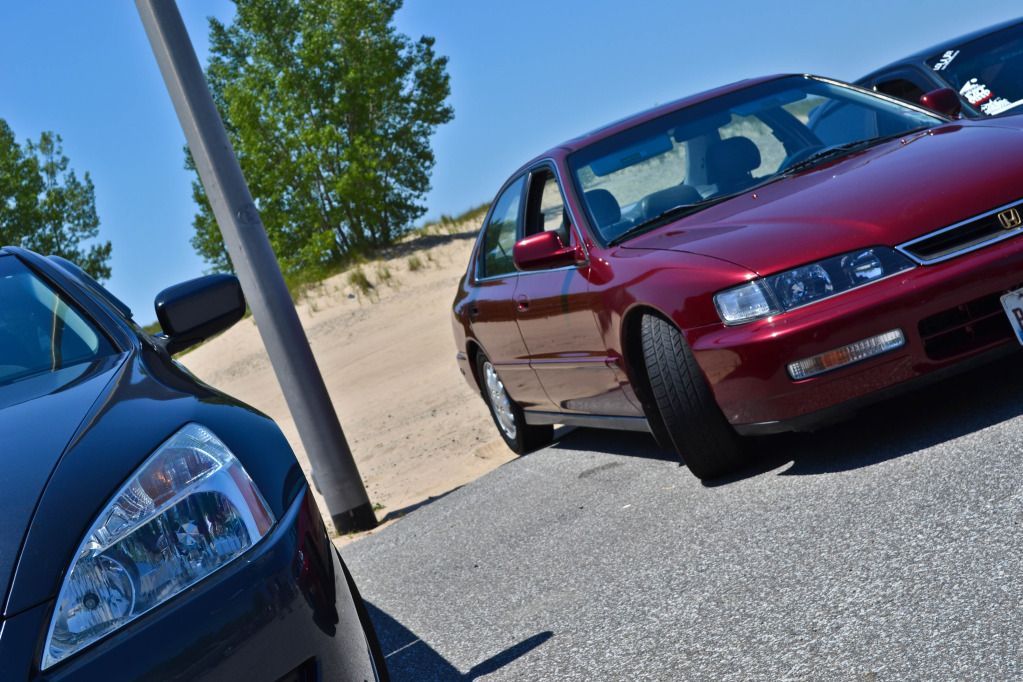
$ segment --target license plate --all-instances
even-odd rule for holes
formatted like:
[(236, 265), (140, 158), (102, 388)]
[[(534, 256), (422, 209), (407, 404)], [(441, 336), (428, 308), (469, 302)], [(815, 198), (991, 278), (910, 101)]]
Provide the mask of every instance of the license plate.
[(1023, 289), (1018, 289), (1002, 295), (1000, 299), (1002, 306), (1006, 313), (1018, 341), (1023, 345)]

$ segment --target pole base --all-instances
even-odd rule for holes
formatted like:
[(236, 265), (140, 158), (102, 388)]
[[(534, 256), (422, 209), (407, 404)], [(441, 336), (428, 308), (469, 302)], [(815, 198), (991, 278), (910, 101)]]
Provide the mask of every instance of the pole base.
[(374, 528), (379, 524), (371, 504), (367, 502), (354, 508), (342, 513), (332, 515), (331, 519), (335, 529), (340, 534), (345, 534), (353, 532), (370, 530)]

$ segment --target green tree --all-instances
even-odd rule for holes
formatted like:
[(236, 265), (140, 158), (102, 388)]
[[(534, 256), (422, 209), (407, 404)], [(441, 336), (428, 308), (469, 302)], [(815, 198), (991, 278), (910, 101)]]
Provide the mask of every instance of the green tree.
[(52, 132), (42, 132), (38, 142), (29, 141), (20, 147), (9, 125), (0, 118), (0, 245), (17, 245), (48, 255), (58, 255), (75, 262), (97, 279), (107, 279), (110, 275), (111, 246), (110, 241), (95, 243), (100, 222), (96, 211), (94, 187), (88, 172), (80, 179), (69, 166), (69, 160), (63, 154), (60, 137)]
[[(452, 119), (453, 111), (445, 102), (450, 92), (446, 58), (435, 54), (433, 37), (422, 37), (415, 41), (395, 30), (393, 20), (402, 0), (248, 0), (236, 3), (237, 14), (230, 27), (210, 19), (210, 59), (206, 76), (273, 245), (286, 271), (334, 263), (349, 255), (389, 243), (407, 231), (426, 210), (422, 204), (435, 160), (428, 140), (436, 127)], [(199, 209), (194, 221), (193, 247), (216, 269), (229, 268), (229, 261), (202, 186), (196, 179), (192, 190)], [(194, 171), (192, 159), (186, 155), (186, 167)]]

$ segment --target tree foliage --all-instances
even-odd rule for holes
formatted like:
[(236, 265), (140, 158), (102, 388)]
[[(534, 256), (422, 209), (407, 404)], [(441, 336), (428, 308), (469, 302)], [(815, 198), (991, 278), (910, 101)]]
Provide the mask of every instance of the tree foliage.
[(43, 132), (37, 142), (29, 140), (22, 146), (17, 143), (14, 133), (6, 122), (0, 119), (0, 245), (21, 246), (46, 255), (58, 255), (75, 262), (97, 279), (107, 279), (110, 275), (111, 245), (109, 241), (89, 244), (98, 236), (99, 220), (95, 205), (94, 187), (88, 172), (80, 180), (63, 154), (60, 137), (52, 132)]
[[(287, 271), (335, 263), (350, 255), (392, 242), (426, 211), (422, 204), (435, 159), (428, 140), (435, 129), (454, 115), (446, 100), (450, 92), (446, 58), (435, 54), (433, 37), (410, 38), (396, 31), (392, 20), (402, 0), (247, 0), (236, 3), (237, 14), (230, 26), (210, 19), (210, 56), (207, 79), (277, 255)], [(193, 193), (199, 209), (194, 221), (193, 247), (216, 269), (228, 269), (229, 261), (202, 185), (193, 181)], [(186, 156), (186, 168), (195, 169), (191, 158)]]

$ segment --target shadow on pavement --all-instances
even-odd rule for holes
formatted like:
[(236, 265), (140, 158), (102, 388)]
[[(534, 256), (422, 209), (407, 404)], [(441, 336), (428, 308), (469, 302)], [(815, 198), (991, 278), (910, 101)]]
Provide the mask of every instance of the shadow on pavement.
[(794, 433), (749, 439), (748, 445), (755, 464), (731, 478), (715, 481), (710, 485), (721, 485), (769, 471), (791, 462), (779, 475), (811, 475), (853, 470), (900, 457), (983, 429), (1023, 414), (1023, 364), (1018, 354), (967, 373), (865, 408), (848, 420), (812, 433)]
[(426, 506), (443, 498), (460, 489), (463, 486), (458, 486), (441, 494), (430, 496), (423, 500), (389, 512), (379, 519), (379, 523), (383, 523), (400, 518), (416, 510)]
[(474, 680), (494, 672), (542, 645), (554, 635), (551, 631), (544, 631), (532, 636), (477, 664), (466, 673), (462, 673), (441, 655), (391, 616), (367, 601), (366, 606), (377, 632), (391, 678), (394, 682), (411, 681), (434, 681), (441, 682)]
[[(1017, 354), (916, 391), (864, 408), (847, 420), (811, 433), (791, 433), (745, 439), (752, 464), (737, 474), (706, 483), (712, 488), (768, 472), (790, 463), (779, 475), (811, 475), (853, 470), (900, 457), (980, 430), (1023, 414), (1023, 357)], [(675, 461), (675, 452), (660, 449), (648, 434), (579, 428), (564, 434), (554, 447), (563, 450), (593, 451), (642, 458)]]
[(637, 432), (605, 430), (586, 428), (574, 428), (565, 432), (557, 441), (553, 448), (563, 450), (590, 451), (649, 459), (656, 459), (668, 461), (678, 461), (675, 451), (661, 449), (650, 434)]

